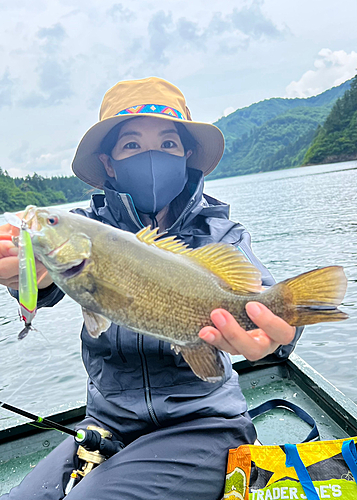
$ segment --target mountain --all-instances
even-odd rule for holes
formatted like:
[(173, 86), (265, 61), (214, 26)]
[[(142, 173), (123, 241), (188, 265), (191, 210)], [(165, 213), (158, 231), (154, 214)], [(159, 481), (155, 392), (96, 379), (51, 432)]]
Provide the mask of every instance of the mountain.
[(226, 139), (226, 148), (221, 162), (209, 177), (209, 179), (232, 176), (291, 167), (301, 165), (303, 161), (307, 150), (316, 133), (317, 128), (324, 123), (334, 104), (350, 87), (352, 80), (349, 80), (316, 96), (303, 99), (274, 98), (262, 101), (245, 108), (237, 110), (231, 114), (218, 120), (215, 125), (221, 129)]
[(337, 100), (322, 127), (320, 127), (314, 139), (308, 149), (303, 160), (303, 164), (316, 164), (357, 159), (357, 75), (352, 81), (350, 89), (345, 92), (343, 96)]

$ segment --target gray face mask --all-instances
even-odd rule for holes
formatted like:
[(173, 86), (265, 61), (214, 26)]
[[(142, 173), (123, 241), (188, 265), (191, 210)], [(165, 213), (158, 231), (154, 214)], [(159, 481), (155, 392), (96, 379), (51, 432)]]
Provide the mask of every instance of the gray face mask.
[(115, 160), (111, 158), (111, 164), (114, 170), (115, 176), (114, 188), (119, 192), (130, 194), (137, 209), (141, 212), (149, 214), (156, 214), (172, 201), (177, 196), (181, 193), (187, 181), (186, 156), (182, 157), (155, 150), (151, 150), (120, 160)]

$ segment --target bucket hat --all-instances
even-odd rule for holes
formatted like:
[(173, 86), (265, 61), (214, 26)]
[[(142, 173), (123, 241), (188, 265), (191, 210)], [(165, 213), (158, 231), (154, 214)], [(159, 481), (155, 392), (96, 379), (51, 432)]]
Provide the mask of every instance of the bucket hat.
[(145, 79), (120, 82), (106, 92), (101, 105), (99, 121), (89, 129), (80, 141), (72, 163), (72, 168), (75, 175), (85, 182), (94, 187), (102, 189), (107, 176), (103, 165), (99, 158), (101, 142), (111, 129), (118, 124), (134, 117), (159, 117), (164, 120), (182, 123), (197, 142), (197, 146), (192, 154), (187, 160), (188, 167), (200, 170), (206, 175), (213, 171), (221, 159), (224, 149), (224, 140), (222, 132), (212, 124), (192, 121), (191, 116), (184, 97), (180, 90), (172, 84), (162, 79), (155, 77), (145, 78)]

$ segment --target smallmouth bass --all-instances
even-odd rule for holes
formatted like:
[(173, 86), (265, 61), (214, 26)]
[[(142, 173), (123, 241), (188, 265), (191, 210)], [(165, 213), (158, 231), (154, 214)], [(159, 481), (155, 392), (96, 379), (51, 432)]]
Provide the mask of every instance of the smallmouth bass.
[(213, 309), (223, 308), (229, 311), (243, 328), (249, 330), (257, 328), (244, 311), (246, 303), (253, 300), (262, 303), (292, 326), (297, 326), (346, 319), (347, 315), (338, 309), (345, 294), (347, 282), (342, 266), (332, 266), (311, 271), (277, 284), (266, 290), (262, 290), (260, 273), (237, 248), (224, 243), (210, 244), (193, 250), (174, 237), (165, 237), (147, 228), (133, 234), (85, 217), (58, 209), (28, 207), (24, 215), (31, 237), (35, 255), (44, 265), (57, 286), (82, 306), (85, 324), (90, 335), (97, 337), (110, 326), (111, 322), (171, 343), (176, 353), (180, 352), (195, 374), (205, 381), (216, 382), (222, 378), (224, 370), (218, 350), (198, 337), (201, 327), (212, 325), (210, 314)]

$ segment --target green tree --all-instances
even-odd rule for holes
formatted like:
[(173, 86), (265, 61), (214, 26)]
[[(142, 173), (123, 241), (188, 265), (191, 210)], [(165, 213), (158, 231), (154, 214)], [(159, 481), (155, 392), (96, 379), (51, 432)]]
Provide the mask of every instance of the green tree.
[(315, 138), (307, 151), (303, 160), (303, 164), (316, 164), (337, 161), (342, 161), (357, 158), (357, 74), (351, 82), (350, 89), (346, 90), (345, 94), (336, 101), (323, 125), (318, 131)]

